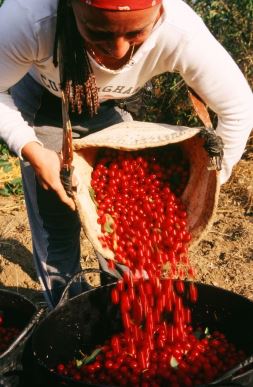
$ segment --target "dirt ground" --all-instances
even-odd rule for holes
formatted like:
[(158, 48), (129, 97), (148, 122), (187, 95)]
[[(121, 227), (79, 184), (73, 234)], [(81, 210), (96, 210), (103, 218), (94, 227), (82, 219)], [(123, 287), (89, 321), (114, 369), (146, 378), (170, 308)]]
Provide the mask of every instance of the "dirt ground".
[[(253, 147), (251, 144), (247, 149), (243, 160), (237, 165), (229, 182), (224, 185), (221, 190), (218, 207), (213, 226), (209, 232), (196, 248), (191, 253), (191, 261), (197, 270), (197, 280), (233, 291), (253, 300), (253, 174)], [(0, 287), (16, 291), (35, 301), (41, 300), (41, 289), (33, 265), (31, 239), (23, 197), (0, 197)], [(83, 234), (82, 239), (82, 267), (96, 267), (97, 263), (91, 246)], [(91, 276), (91, 282), (97, 284), (97, 278)]]

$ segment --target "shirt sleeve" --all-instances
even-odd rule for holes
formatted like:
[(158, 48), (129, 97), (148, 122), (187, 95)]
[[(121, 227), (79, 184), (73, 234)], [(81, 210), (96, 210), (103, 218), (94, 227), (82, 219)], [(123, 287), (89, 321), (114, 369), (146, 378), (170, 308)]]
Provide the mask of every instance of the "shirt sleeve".
[(228, 53), (203, 24), (198, 34), (187, 42), (184, 48), (178, 58), (177, 64), (177, 68), (187, 84), (193, 89), (218, 116), (218, 122), (216, 130), (217, 134), (223, 139), (224, 145), (224, 156), (221, 174), (221, 183), (225, 183), (231, 175), (233, 166), (239, 161), (243, 153), (248, 138), (253, 127), (253, 94), (242, 72)]
[(7, 90), (16, 83), (28, 72), (37, 56), (37, 52), (36, 33), (29, 10), (23, 8), (18, 1), (13, 0), (9, 0), (4, 2), (0, 9), (0, 102), (0, 136), (15, 153), (21, 157), (21, 152), (24, 145), (32, 141), (40, 142), (36, 137), (33, 128), (28, 125), (24, 120), (15, 105), (10, 95), (8, 95)]
[(7, 93), (2, 92), (0, 95), (0, 137), (7, 143), (8, 147), (22, 159), (22, 155), (21, 153), (24, 146), (28, 143), (34, 141), (42, 145), (42, 144), (38, 139), (35, 134), (33, 127), (29, 126), (26, 121), (22, 118), (21, 114), (16, 107), (10, 95)]

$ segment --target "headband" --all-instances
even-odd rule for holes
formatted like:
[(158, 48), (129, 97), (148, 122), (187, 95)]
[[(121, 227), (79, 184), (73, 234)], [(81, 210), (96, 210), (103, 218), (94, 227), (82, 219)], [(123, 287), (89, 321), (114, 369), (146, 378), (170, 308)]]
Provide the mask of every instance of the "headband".
[(102, 9), (117, 11), (143, 10), (144, 9), (149, 8), (161, 3), (162, 0), (80, 0), (81, 2), (91, 6), (94, 7)]

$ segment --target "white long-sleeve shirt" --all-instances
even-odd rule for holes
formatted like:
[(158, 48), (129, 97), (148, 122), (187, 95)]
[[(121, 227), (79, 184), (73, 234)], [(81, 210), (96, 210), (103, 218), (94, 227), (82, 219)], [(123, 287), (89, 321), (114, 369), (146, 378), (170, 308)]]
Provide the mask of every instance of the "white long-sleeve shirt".
[[(209, 31), (199, 16), (182, 0), (164, 0), (164, 13), (149, 37), (139, 48), (129, 63), (119, 70), (111, 70), (103, 68), (90, 57), (91, 64), (95, 74), (101, 100), (123, 98), (130, 96), (140, 89), (144, 84), (154, 76), (166, 72), (179, 72), (185, 81), (195, 91), (218, 116), (217, 134), (221, 136), (225, 145), (221, 179), (222, 184), (229, 178), (233, 167), (240, 159), (244, 150), (248, 137), (253, 126), (253, 96), (248, 84), (240, 70), (228, 53), (217, 41)], [(23, 119), (15, 106), (11, 96), (7, 94), (7, 90), (17, 83), (28, 71), (35, 80), (46, 88), (52, 93), (60, 97), (59, 76), (59, 69), (54, 67), (52, 60), (56, 16), (57, 0), (7, 0), (0, 9), (0, 135), (14, 152), (20, 156), (23, 146), (32, 141), (38, 141), (34, 131)]]

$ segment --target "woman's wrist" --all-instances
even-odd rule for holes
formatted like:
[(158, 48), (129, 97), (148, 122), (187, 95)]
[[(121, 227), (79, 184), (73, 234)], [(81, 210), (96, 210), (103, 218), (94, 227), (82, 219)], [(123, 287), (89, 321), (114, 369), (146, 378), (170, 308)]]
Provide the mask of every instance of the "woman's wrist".
[(41, 157), (43, 157), (44, 151), (43, 145), (37, 142), (33, 141), (28, 143), (22, 148), (21, 154), (24, 159), (30, 162), (31, 165), (37, 165), (40, 158)]

